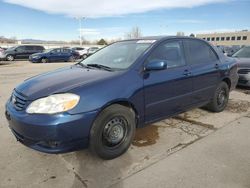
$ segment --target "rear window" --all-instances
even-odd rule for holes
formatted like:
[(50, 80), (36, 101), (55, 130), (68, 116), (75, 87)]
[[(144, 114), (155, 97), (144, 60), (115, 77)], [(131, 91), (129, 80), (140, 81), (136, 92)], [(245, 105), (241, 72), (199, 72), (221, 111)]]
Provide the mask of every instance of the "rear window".
[(209, 45), (202, 41), (196, 40), (186, 40), (185, 42), (185, 46), (186, 50), (188, 53), (189, 59), (189, 63), (191, 64), (195, 64), (210, 63), (218, 60), (218, 58), (214, 51), (212, 49)]

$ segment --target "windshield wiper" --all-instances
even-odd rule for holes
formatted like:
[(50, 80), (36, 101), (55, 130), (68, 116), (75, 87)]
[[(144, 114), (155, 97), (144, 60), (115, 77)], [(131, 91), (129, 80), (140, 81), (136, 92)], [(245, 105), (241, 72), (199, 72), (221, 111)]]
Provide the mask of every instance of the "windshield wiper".
[(112, 71), (114, 70), (110, 67), (104, 65), (98, 64), (87, 64), (88, 67), (94, 67), (100, 69), (106, 70), (108, 71)]
[(80, 65), (81, 67), (88, 68), (92, 68), (80, 62), (79, 62), (74, 65)]

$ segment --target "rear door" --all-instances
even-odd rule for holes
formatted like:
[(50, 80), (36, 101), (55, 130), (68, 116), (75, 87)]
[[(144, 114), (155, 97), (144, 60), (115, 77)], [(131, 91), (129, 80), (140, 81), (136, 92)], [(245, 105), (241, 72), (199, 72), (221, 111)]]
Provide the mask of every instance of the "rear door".
[(219, 69), (220, 61), (218, 56), (211, 46), (204, 41), (195, 39), (185, 39), (184, 42), (185, 49), (187, 57), (188, 63), (190, 66), (190, 70), (192, 71), (193, 81), (193, 93), (192, 102), (195, 104), (201, 103), (210, 100), (214, 93), (216, 87), (218, 83), (220, 77), (219, 73)]
[(25, 46), (25, 53), (24, 57), (25, 59), (29, 58), (29, 56), (37, 52), (36, 51), (36, 50), (34, 46)]
[(156, 60), (162, 60), (167, 62), (168, 66), (166, 70), (144, 72), (144, 79), (145, 113), (145, 120), (147, 124), (151, 122), (174, 114), (183, 111), (191, 104), (192, 90), (192, 80), (190, 72), (189, 67), (186, 63), (184, 56), (184, 52), (182, 42), (181, 40), (169, 40), (159, 45), (151, 54), (147, 59), (146, 63)]

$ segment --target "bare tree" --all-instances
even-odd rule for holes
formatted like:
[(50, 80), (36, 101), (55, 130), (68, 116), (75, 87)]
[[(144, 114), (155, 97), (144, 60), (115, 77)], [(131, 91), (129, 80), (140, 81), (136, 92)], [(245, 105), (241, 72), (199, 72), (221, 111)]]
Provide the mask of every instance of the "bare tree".
[(125, 34), (125, 38), (128, 39), (138, 38), (142, 37), (142, 34), (141, 30), (138, 26), (134, 26), (136, 27), (133, 27), (131, 31)]

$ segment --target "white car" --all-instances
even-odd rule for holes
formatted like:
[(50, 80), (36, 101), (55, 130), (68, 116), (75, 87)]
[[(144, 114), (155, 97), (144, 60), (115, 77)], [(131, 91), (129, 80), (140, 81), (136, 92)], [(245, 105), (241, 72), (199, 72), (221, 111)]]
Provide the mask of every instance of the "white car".
[(88, 48), (86, 47), (75, 47), (71, 48), (71, 49), (78, 52), (80, 56), (80, 58), (84, 58), (83, 59), (87, 58), (88, 50)]

